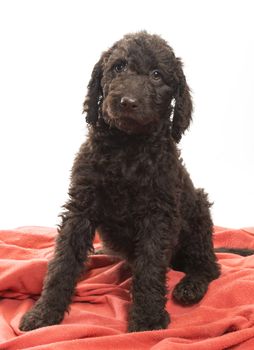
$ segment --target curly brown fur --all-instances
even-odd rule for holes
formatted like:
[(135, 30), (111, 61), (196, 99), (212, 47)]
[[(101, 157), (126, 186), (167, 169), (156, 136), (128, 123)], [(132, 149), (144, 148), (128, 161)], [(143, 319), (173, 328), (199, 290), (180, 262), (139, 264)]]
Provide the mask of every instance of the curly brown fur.
[(131, 267), (133, 275), (132, 296), (133, 303), (129, 313), (129, 331), (139, 331), (166, 328), (170, 319), (165, 307), (167, 298), (166, 273), (169, 267), (183, 271), (187, 274), (175, 287), (173, 294), (175, 300), (186, 305), (198, 302), (204, 296), (210, 282), (219, 276), (219, 270), (213, 249), (212, 238), (212, 222), (209, 210), (210, 205), (203, 190), (195, 189), (189, 176), (181, 160), (177, 145), (191, 121), (192, 103), (189, 89), (182, 68), (181, 60), (175, 57), (173, 50), (165, 41), (158, 36), (141, 32), (127, 35), (104, 53), (94, 68), (88, 87), (88, 94), (83, 106), (89, 126), (89, 136), (86, 142), (82, 145), (74, 163), (69, 193), (70, 199), (66, 204), (60, 227), (53, 260), (50, 262), (41, 297), (32, 309), (23, 316), (21, 323), (21, 330), (29, 330), (61, 322), (70, 303), (76, 283), (82, 271), (91, 247), (96, 228), (105, 246), (127, 260)]

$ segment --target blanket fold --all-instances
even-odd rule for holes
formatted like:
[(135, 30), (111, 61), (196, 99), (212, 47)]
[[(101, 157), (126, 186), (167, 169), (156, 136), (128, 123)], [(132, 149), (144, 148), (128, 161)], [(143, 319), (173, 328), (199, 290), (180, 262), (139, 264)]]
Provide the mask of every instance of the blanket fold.
[[(49, 259), (52, 257), (55, 238), (57, 232), (55, 228), (35, 227), (25, 227), (14, 230), (0, 230), (0, 350), (24, 349), (29, 350), (47, 349), (64, 350), (95, 349), (140, 350), (144, 349), (163, 350), (191, 350), (254, 349), (254, 256), (243, 257), (229, 253), (217, 253), (222, 272), (220, 278), (212, 282), (206, 295), (198, 304), (186, 307), (175, 304), (170, 295), (174, 287), (185, 274), (172, 270), (168, 272), (168, 287), (169, 291), (167, 309), (171, 316), (171, 322), (167, 330), (126, 334), (128, 311), (130, 304), (131, 273), (124, 262), (115, 257), (103, 255), (90, 255), (88, 269), (79, 282), (69, 311), (60, 325), (46, 327), (29, 332), (20, 332), (19, 327), (20, 319), (25, 312), (30, 309), (40, 294)], [(254, 249), (254, 228), (237, 229), (227, 229), (220, 227), (214, 227), (214, 247), (240, 247)], [(95, 244), (99, 246), (98, 237)]]

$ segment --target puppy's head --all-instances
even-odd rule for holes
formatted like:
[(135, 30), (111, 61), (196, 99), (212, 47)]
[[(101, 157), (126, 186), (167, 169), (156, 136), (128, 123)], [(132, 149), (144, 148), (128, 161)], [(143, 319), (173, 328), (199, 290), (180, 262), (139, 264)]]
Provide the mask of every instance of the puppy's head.
[[(131, 134), (140, 134), (149, 133), (156, 129), (162, 121), (167, 121), (171, 127), (171, 134), (175, 141), (179, 142), (183, 133), (188, 127), (191, 120), (192, 105), (190, 93), (182, 68), (181, 60), (175, 57), (173, 50), (163, 39), (156, 35), (150, 35), (145, 32), (127, 35), (111, 47), (107, 52), (103, 53), (99, 61), (95, 66), (88, 87), (88, 93), (84, 103), (84, 110), (87, 114), (86, 119), (89, 124), (96, 125), (99, 117), (103, 118), (104, 122), (110, 126)], [(169, 119), (173, 112), (173, 120)], [(174, 107), (171, 105), (174, 100)]]

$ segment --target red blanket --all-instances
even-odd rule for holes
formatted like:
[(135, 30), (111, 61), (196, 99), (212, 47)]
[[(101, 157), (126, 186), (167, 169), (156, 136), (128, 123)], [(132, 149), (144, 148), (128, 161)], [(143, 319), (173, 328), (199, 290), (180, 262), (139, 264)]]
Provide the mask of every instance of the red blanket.
[[(103, 255), (91, 256), (88, 271), (84, 280), (79, 282), (69, 314), (65, 315), (64, 321), (59, 325), (39, 329), (26, 333), (20, 331), (18, 327), (21, 316), (31, 307), (41, 292), (43, 278), (46, 272), (48, 259), (52, 256), (53, 247), (56, 230), (50, 228), (28, 227), (10, 231), (0, 231), (0, 349), (33, 349), (74, 350), (84, 349), (88, 350), (105, 349), (129, 350), (133, 349), (176, 350), (254, 349), (254, 256), (242, 257), (236, 255), (222, 253), (218, 254), (219, 261), (222, 267), (222, 274), (220, 278), (212, 282), (206, 295), (199, 304), (189, 307), (179, 306), (172, 301), (169, 293), (167, 308), (171, 315), (171, 325), (165, 330), (126, 334), (126, 316), (130, 301), (130, 287), (131, 277), (130, 273), (125, 267), (124, 262), (108, 256)], [(254, 229), (230, 230), (216, 227), (214, 236), (215, 246), (240, 247), (254, 248)], [(168, 276), (168, 286), (170, 291), (183, 275), (181, 272), (169, 271)]]

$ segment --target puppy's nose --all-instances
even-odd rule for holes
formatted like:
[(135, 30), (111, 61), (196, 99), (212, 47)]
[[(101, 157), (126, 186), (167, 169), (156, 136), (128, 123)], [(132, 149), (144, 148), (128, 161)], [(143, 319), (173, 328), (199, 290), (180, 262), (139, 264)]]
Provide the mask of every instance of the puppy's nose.
[(125, 109), (129, 109), (133, 110), (138, 108), (138, 104), (136, 99), (135, 98), (125, 97), (127, 96), (123, 97), (122, 96), (120, 103), (121, 107)]

